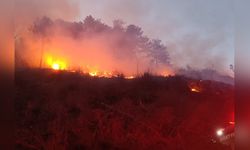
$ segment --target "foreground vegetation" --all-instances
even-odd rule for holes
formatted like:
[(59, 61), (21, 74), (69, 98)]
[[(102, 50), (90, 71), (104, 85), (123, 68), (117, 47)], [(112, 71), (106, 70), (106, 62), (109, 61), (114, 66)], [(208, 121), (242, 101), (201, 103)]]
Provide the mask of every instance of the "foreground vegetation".
[[(217, 82), (209, 81), (198, 81), (180, 76), (162, 77), (151, 76), (150, 74), (145, 74), (137, 78), (129, 80), (123, 78), (122, 76), (113, 78), (97, 78), (70, 72), (46, 70), (26, 70), (16, 72), (16, 92), (15, 106), (17, 130), (16, 135), (16, 149), (21, 150), (31, 150), (36, 149), (43, 150), (82, 150), (89, 149), (93, 150), (98, 149), (108, 150), (117, 149), (141, 149), (150, 150), (155, 149), (159, 150), (164, 149), (188, 149), (192, 150), (201, 149), (225, 150), (230, 148), (218, 143), (212, 143), (211, 140), (216, 129), (232, 119), (231, 117), (233, 108), (233, 86)], [(194, 83), (199, 84), (200, 92), (193, 92), (189, 87)]]

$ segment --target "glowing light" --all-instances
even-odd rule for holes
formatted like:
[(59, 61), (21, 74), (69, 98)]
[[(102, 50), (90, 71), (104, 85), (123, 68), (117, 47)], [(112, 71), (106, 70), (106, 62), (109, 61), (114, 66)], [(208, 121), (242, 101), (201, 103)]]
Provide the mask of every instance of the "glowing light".
[(111, 78), (113, 76), (112, 72), (106, 71), (105, 70), (101, 76), (102, 77)]
[(132, 76), (126, 76), (125, 79), (134, 79), (136, 77)]
[(62, 59), (55, 59), (50, 56), (48, 56), (46, 60), (47, 64), (48, 67), (54, 70), (64, 70), (68, 67), (66, 67), (66, 62), (61, 60)]
[(97, 76), (97, 74), (98, 76), (97, 71), (93, 71), (95, 72), (89, 72), (89, 75), (92, 76)]
[(60, 65), (55, 63), (56, 64), (52, 64), (52, 69), (57, 70), (61, 69), (60, 68)]
[(195, 88), (191, 88), (191, 91), (194, 92), (201, 92), (199, 90)]
[(202, 88), (199, 82), (190, 82), (188, 85), (190, 89), (191, 92), (195, 92), (198, 93), (202, 91)]
[(224, 133), (224, 129), (219, 129), (218, 131), (217, 129), (217, 133), (216, 131), (217, 136), (222, 136)]
[(235, 123), (236, 122), (230, 121), (229, 124), (234, 125)]
[(57, 61), (59, 62), (55, 62), (51, 64), (51, 68), (55, 70), (65, 70), (66, 68), (66, 67), (65, 63), (61, 62)]

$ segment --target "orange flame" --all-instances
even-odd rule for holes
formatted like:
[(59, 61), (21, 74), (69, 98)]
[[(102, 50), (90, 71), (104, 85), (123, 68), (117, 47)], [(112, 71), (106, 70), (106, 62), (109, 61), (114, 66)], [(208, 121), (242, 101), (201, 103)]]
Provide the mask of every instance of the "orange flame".
[(190, 89), (191, 92), (195, 92), (198, 93), (202, 91), (202, 86), (201, 88), (200, 82), (190, 82), (188, 85)]
[(191, 88), (191, 91), (194, 92), (200, 92), (199, 89), (193, 88)]
[[(80, 67), (80, 71), (81, 73), (87, 74), (93, 77), (101, 77), (108, 78), (117, 77), (120, 75), (119, 72), (113, 71), (103, 70), (96, 66), (91, 66), (87, 65)], [(58, 57), (52, 57), (51, 55), (47, 55), (46, 60), (46, 67), (50, 68), (54, 70), (66, 70), (72, 72), (76, 72), (79, 68), (77, 69), (69, 68), (68, 65), (67, 61)], [(135, 78), (135, 76), (130, 74), (131, 75), (125, 75), (124, 78), (130, 80)], [(167, 71), (163, 72), (159, 75), (165, 76), (168, 76), (170, 73)], [(194, 89), (193, 89), (192, 91), (198, 91)]]
[(58, 59), (55, 59), (51, 57), (47, 57), (46, 62), (48, 67), (54, 70), (66, 70), (67, 68), (66, 62), (62, 60)]

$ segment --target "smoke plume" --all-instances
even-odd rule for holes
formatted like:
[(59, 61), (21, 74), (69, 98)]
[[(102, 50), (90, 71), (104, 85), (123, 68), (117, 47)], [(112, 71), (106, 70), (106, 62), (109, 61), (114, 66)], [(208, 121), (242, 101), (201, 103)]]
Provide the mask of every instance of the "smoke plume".
[(113, 26), (109, 26), (91, 16), (87, 16), (83, 21), (75, 22), (66, 21), (61, 19), (53, 20), (47, 17), (45, 17), (38, 19), (31, 25), (27, 34), (20, 39), (16, 46), (17, 52), (25, 63), (33, 67), (38, 67), (42, 58), (42, 67), (48, 67), (45, 60), (49, 58), (62, 61), (66, 63), (67, 69), (74, 69), (79, 68), (83, 70), (92, 69), (103, 71), (116, 71), (128, 75), (132, 75), (149, 71), (156, 74), (170, 74), (171, 72), (169, 56), (167, 51), (167, 47), (158, 39), (151, 39), (144, 35), (142, 30), (140, 27), (133, 25), (129, 25), (125, 26), (123, 22), (119, 20), (114, 21)]

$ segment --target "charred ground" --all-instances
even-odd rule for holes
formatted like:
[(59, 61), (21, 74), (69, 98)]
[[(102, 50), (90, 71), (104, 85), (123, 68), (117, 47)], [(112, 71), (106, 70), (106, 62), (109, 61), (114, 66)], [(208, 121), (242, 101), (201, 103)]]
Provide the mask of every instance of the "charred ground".
[[(179, 76), (162, 77), (145, 74), (137, 78), (130, 80), (125, 79), (121, 76), (112, 78), (97, 78), (70, 72), (47, 70), (41, 70), (32, 69), (16, 72), (16, 91), (15, 106), (17, 130), (16, 135), (16, 149), (21, 150), (44, 149), (48, 150), (52, 149), (61, 150), (65, 149), (72, 150), (95, 149), (145, 149), (149, 150), (154, 149), (188, 149), (192, 150), (197, 149), (205, 149), (221, 150), (230, 148), (217, 143), (212, 143), (211, 140), (217, 128), (230, 120), (234, 102), (233, 98), (234, 90), (234, 86), (212, 81), (201, 81)], [(202, 88), (202, 92), (192, 92), (190, 89), (190, 83), (196, 83)]]

